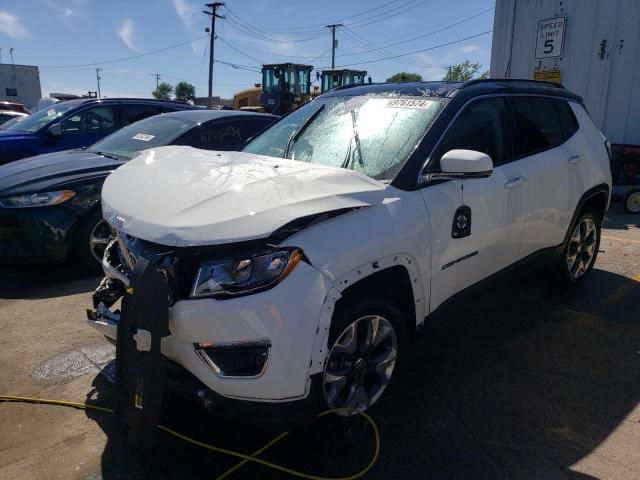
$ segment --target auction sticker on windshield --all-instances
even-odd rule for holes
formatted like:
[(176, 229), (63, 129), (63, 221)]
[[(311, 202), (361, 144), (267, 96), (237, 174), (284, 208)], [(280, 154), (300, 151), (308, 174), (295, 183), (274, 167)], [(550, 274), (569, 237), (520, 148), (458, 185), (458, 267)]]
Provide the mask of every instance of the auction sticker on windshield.
[(434, 102), (430, 100), (415, 99), (392, 99), (387, 102), (386, 107), (401, 108), (423, 109), (426, 110), (432, 106)]
[(134, 139), (144, 141), (149, 141), (156, 137), (155, 136), (155, 135), (146, 134), (142, 133), (139, 133), (135, 135), (131, 138)]

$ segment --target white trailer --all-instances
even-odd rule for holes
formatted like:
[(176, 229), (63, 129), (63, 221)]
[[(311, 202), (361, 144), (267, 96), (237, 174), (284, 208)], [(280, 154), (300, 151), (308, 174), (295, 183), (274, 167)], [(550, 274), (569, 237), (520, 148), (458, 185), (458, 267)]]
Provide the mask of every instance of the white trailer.
[(581, 96), (594, 121), (614, 146), (614, 193), (625, 194), (630, 190), (629, 185), (640, 183), (640, 51), (640, 0), (496, 0), (490, 73), (492, 78), (512, 78), (535, 79), (557, 82)]

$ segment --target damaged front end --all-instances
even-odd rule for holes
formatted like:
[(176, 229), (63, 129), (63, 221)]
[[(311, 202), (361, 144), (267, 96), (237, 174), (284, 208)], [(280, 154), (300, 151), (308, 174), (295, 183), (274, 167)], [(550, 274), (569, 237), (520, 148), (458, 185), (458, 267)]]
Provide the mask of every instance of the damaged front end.
[(121, 310), (112, 308), (126, 293), (134, 293), (131, 284), (131, 277), (139, 258), (144, 258), (162, 273), (169, 286), (169, 305), (173, 304), (172, 288), (176, 257), (173, 251), (168, 251), (162, 245), (146, 244), (139, 240), (118, 232), (108, 245), (104, 253), (102, 265), (105, 276), (102, 280), (92, 296), (93, 304), (93, 310), (87, 310), (87, 319), (90, 325), (105, 335), (111, 342), (115, 343), (117, 335), (117, 325), (121, 318)]

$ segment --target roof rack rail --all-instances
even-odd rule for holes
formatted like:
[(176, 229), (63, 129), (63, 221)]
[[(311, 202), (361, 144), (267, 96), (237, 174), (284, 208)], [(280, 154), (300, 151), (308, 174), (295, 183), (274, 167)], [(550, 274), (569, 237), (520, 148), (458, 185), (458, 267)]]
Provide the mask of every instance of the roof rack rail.
[(474, 79), (466, 82), (460, 87), (463, 88), (474, 85), (485, 83), (517, 83), (515, 82), (524, 83), (538, 85), (545, 84), (543, 85), (551, 86), (556, 88), (565, 89), (565, 88), (562, 84), (539, 80), (525, 79), (488, 78), (486, 79)]

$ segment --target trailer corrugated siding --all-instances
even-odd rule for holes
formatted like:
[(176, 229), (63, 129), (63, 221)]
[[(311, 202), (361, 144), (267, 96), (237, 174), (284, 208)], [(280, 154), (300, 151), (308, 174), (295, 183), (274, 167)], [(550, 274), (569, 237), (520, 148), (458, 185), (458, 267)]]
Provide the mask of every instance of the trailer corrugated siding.
[[(532, 79), (536, 69), (546, 70), (559, 69), (561, 73), (561, 83), (568, 89), (582, 96), (589, 111), (595, 122), (612, 143), (619, 143), (640, 145), (640, 0), (496, 0), (490, 73), (492, 78), (523, 78)], [(566, 16), (563, 51), (561, 57), (536, 59), (535, 55), (538, 20)]]

